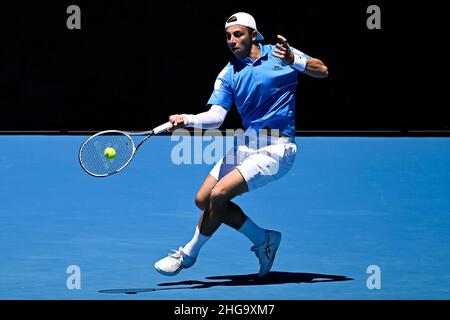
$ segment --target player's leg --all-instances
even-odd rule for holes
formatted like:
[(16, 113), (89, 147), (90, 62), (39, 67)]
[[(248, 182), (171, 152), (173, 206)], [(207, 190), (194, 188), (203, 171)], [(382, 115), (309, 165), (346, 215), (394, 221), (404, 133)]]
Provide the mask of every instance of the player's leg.
[(209, 212), (209, 207), (210, 195), (212, 190), (217, 183), (217, 179), (210, 174), (208, 174), (198, 192), (195, 198), (195, 203), (198, 208), (202, 210), (197, 226), (196, 226), (193, 238), (181, 249), (188, 256), (196, 258), (198, 255), (203, 245), (209, 240), (210, 236), (200, 233), (201, 222), (205, 213), (205, 211)]
[[(246, 180), (243, 175), (244, 174), (249, 178), (248, 171), (242, 174), (240, 170), (236, 168), (230, 172), (220, 180), (217, 183), (211, 191), (210, 200), (210, 210), (205, 209), (202, 216), (202, 219), (199, 224), (199, 230), (201, 234), (207, 235), (211, 236), (217, 229), (221, 223), (225, 223), (239, 231), (253, 242), (254, 246), (251, 248), (255, 253), (259, 260), (260, 268), (258, 276), (261, 277), (267, 275), (271, 268), (281, 240), (281, 233), (273, 230), (266, 230), (258, 226), (249, 218), (244, 214), (240, 207), (230, 201), (234, 197), (243, 193), (248, 192), (248, 185)], [(244, 165), (241, 170), (246, 170)]]
[(165, 275), (175, 275), (184, 268), (189, 268), (194, 264), (201, 248), (223, 222), (236, 229), (245, 235), (255, 243), (264, 242), (265, 236), (265, 230), (255, 225), (243, 212), (239, 206), (229, 200), (238, 195), (248, 191), (247, 185), (244, 179), (237, 169), (229, 173), (218, 182), (213, 176), (208, 175), (198, 193), (195, 202), (200, 208), (204, 208), (194, 235), (191, 241), (171, 255), (159, 261), (155, 265), (156, 270)]
[(239, 195), (249, 191), (246, 181), (238, 169), (234, 169), (220, 180), (211, 191), (210, 198), (210, 207), (204, 210), (199, 223), (199, 229), (202, 234), (207, 235), (212, 235), (222, 223), (224, 223), (240, 232), (248, 238), (256, 246), (260, 246), (266, 241), (266, 230), (256, 225), (243, 211), (239, 206), (230, 200)]
[(229, 173), (218, 182), (211, 191), (210, 202), (210, 210), (203, 211), (202, 219), (199, 224), (201, 232), (206, 235), (211, 235), (219, 227), (221, 223), (224, 223), (240, 232), (248, 238), (255, 246), (259, 246), (263, 245), (266, 239), (266, 230), (256, 225), (243, 211), (240, 207), (230, 200), (239, 195), (248, 192), (248, 185), (240, 170), (236, 168)]
[[(212, 234), (217, 228), (217, 226), (212, 230), (210, 224), (210, 217), (211, 195), (212, 193), (214, 199), (217, 186), (221, 186), (223, 178), (219, 184), (217, 181), (212, 175), (208, 175), (197, 194), (195, 200), (196, 205), (202, 210), (193, 238), (183, 247), (183, 252), (192, 257), (197, 257), (201, 248), (209, 239)], [(241, 209), (237, 205), (230, 201), (229, 201), (226, 209), (227, 213), (220, 221), (220, 223), (224, 223), (236, 229), (240, 227), (247, 218)], [(244, 184), (242, 193), (248, 190)], [(228, 180), (232, 175), (225, 180)], [(241, 190), (236, 192), (241, 193)]]
[(199, 190), (198, 191), (195, 197), (195, 203), (198, 208), (203, 211), (205, 208), (209, 208), (210, 195), (212, 190), (217, 183), (217, 179), (215, 178), (210, 174), (208, 174)]
[(236, 196), (244, 193), (248, 191), (247, 184), (245, 180), (237, 169), (234, 169), (217, 182), (211, 191), (210, 195), (209, 208), (205, 209), (199, 222), (200, 232), (205, 235), (210, 236), (217, 230), (221, 223), (225, 223), (233, 228), (237, 229), (243, 224), (246, 219), (246, 215), (242, 211), (236, 204), (230, 202), (230, 200)]
[[(190, 268), (195, 262), (201, 248), (210, 237), (200, 234), (199, 228), (197, 225), (193, 238), (183, 247), (181, 247), (172, 254), (156, 262), (155, 265), (156, 270), (162, 274), (172, 276), (170, 275), (175, 275), (180, 272), (184, 268)], [(198, 192), (195, 198), (196, 205), (202, 210), (202, 214), (200, 218), (200, 222), (202, 220), (202, 216), (205, 209), (209, 210), (209, 200), (211, 191), (217, 183), (217, 179), (212, 176), (213, 175), (208, 174)]]
[[(196, 205), (203, 210), (201, 215), (193, 237), (184, 247), (181, 247), (171, 255), (156, 262), (155, 267), (157, 271), (165, 275), (175, 275), (183, 269), (191, 267), (195, 262), (201, 248), (209, 239), (212, 234), (222, 222), (222, 220), (212, 219), (210, 214), (211, 202), (216, 203), (222, 198), (222, 193), (226, 191), (230, 198), (247, 191), (246, 183), (236, 169), (235, 173), (229, 174), (218, 182), (212, 175), (208, 175), (205, 180), (196, 196), (195, 201)], [(228, 203), (228, 209), (229, 211), (223, 221), (232, 227), (237, 228), (241, 226), (246, 219), (246, 217), (240, 208), (232, 203)], [(220, 192), (215, 191), (218, 185), (219, 187)], [(222, 184), (226, 185), (225, 188)]]
[[(199, 219), (198, 227), (200, 228), (201, 224), (204, 219), (204, 214), (209, 215), (210, 208), (210, 204), (211, 192), (216, 185), (218, 181), (213, 176), (209, 174), (206, 178), (198, 192), (195, 198), (195, 203), (198, 208), (202, 210), (202, 213)], [(229, 201), (227, 210), (228, 214), (223, 217), (222, 222), (233, 228), (238, 229), (242, 224), (246, 217), (241, 208), (231, 201)]]

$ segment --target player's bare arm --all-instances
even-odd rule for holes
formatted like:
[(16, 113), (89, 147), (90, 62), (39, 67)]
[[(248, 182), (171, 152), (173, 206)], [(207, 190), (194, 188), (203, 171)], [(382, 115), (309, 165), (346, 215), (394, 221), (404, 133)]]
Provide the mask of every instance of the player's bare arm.
[(306, 68), (304, 72), (304, 73), (310, 76), (317, 78), (324, 78), (328, 76), (328, 69), (326, 65), (320, 60), (316, 58), (309, 58), (307, 59)]

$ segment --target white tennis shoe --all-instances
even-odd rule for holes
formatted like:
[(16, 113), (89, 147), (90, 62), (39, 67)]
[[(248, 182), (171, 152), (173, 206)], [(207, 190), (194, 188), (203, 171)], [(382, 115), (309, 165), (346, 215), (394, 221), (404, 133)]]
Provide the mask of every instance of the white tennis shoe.
[(265, 243), (258, 247), (254, 246), (250, 249), (255, 252), (255, 254), (259, 260), (260, 268), (258, 278), (261, 278), (267, 275), (271, 269), (275, 258), (275, 256), (281, 241), (281, 233), (277, 231), (270, 230), (266, 230), (266, 239)]
[(162, 274), (168, 276), (173, 276), (179, 273), (183, 269), (191, 267), (195, 262), (196, 258), (188, 256), (182, 251), (182, 247), (180, 247), (179, 250), (175, 250), (166, 257), (156, 262), (154, 266), (157, 271)]

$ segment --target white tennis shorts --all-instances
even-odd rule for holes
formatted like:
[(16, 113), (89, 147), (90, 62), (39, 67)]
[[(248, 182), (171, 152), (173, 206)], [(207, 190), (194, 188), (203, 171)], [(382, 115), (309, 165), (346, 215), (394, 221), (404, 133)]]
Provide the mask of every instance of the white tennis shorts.
[(211, 176), (219, 180), (234, 169), (238, 169), (247, 183), (249, 191), (254, 190), (280, 178), (288, 172), (294, 163), (297, 149), (294, 138), (288, 137), (281, 137), (261, 135), (257, 136), (253, 135), (248, 136), (246, 132), (241, 135), (235, 137), (233, 147), (213, 168), (210, 172)]

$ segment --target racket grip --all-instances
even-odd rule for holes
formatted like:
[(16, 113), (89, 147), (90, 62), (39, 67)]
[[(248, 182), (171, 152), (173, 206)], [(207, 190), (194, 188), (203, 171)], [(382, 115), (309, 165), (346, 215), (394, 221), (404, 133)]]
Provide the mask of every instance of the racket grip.
[(162, 132), (167, 130), (169, 128), (170, 122), (167, 122), (153, 129), (154, 134), (158, 134)]

